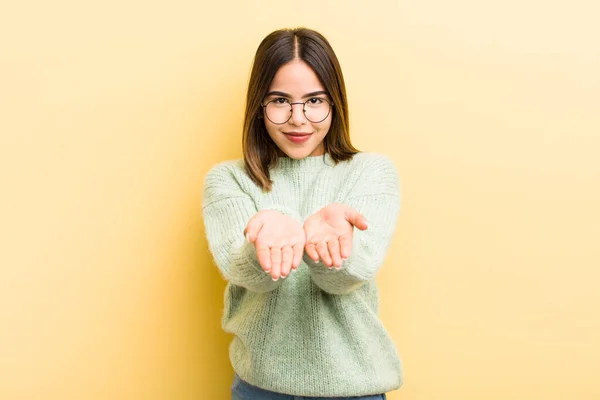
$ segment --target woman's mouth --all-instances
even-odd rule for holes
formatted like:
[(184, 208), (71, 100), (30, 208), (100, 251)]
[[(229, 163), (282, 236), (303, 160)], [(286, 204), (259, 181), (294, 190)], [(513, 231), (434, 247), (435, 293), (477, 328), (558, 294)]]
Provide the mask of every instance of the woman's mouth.
[(288, 133), (284, 133), (285, 137), (289, 140), (294, 143), (299, 144), (306, 142), (310, 137), (311, 135), (310, 133), (290, 132)]

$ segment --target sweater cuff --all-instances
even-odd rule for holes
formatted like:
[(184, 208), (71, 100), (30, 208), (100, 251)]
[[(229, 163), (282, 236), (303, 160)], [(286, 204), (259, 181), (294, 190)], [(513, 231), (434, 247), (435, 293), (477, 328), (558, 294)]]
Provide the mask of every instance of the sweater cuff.
[(352, 249), (350, 257), (342, 263), (342, 268), (350, 271), (353, 276), (360, 280), (366, 281), (373, 278), (377, 269), (374, 263), (374, 255), (375, 251), (371, 246), (369, 240), (365, 240), (366, 232), (355, 229), (353, 234)]
[(254, 244), (243, 239), (243, 243), (240, 248), (236, 256), (233, 257), (232, 264), (234, 267), (228, 271), (228, 280), (237, 285), (248, 288), (250, 290), (258, 292), (265, 292), (273, 290), (281, 285), (281, 280), (277, 281), (273, 281), (270, 275), (265, 272), (260, 265), (257, 256)]

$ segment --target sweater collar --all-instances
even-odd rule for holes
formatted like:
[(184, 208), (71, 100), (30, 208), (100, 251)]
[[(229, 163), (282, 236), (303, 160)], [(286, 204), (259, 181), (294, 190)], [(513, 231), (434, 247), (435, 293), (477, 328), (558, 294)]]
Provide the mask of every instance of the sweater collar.
[(333, 167), (335, 163), (331, 156), (327, 152), (323, 155), (306, 157), (302, 159), (295, 159), (288, 157), (279, 157), (277, 165), (276, 164), (275, 169), (286, 171), (297, 170), (308, 170), (321, 169), (325, 167)]

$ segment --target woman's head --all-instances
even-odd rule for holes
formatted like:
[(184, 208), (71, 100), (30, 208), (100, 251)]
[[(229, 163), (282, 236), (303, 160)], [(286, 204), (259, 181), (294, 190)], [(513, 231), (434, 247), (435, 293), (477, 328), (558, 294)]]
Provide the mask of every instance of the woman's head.
[(350, 142), (347, 100), (343, 75), (336, 56), (327, 40), (320, 33), (304, 28), (278, 30), (268, 35), (261, 43), (256, 53), (248, 87), (243, 136), (243, 148), (246, 167), (253, 181), (268, 191), (271, 185), (269, 169), (280, 155), (297, 159), (329, 153), (335, 162), (350, 159), (357, 151)]

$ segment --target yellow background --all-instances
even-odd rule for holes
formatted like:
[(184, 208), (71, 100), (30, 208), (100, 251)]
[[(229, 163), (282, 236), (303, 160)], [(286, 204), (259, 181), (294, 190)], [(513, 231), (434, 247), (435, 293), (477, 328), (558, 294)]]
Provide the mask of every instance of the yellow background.
[(332, 42), (345, 72), (351, 110), (353, 140), (360, 149), (383, 152), (396, 161), (403, 183), (403, 206), (393, 248), (380, 275), (383, 320), (398, 346), (405, 368), (405, 387), (389, 395), (391, 400), (478, 399), (600, 399), (600, 31), (600, 6), (594, 1), (549, 2), (538, 0), (477, 1), (473, 0), (269, 2), (129, 1), (35, 1), (4, 3), (0, 8), (0, 369), (0, 399), (226, 399), (232, 374), (227, 357), (228, 336), (220, 331), (223, 283), (207, 251), (200, 211), (202, 179), (213, 163), (241, 156), (240, 131), (245, 92), (252, 56), (261, 39), (274, 28), (303, 25), (322, 31)]

